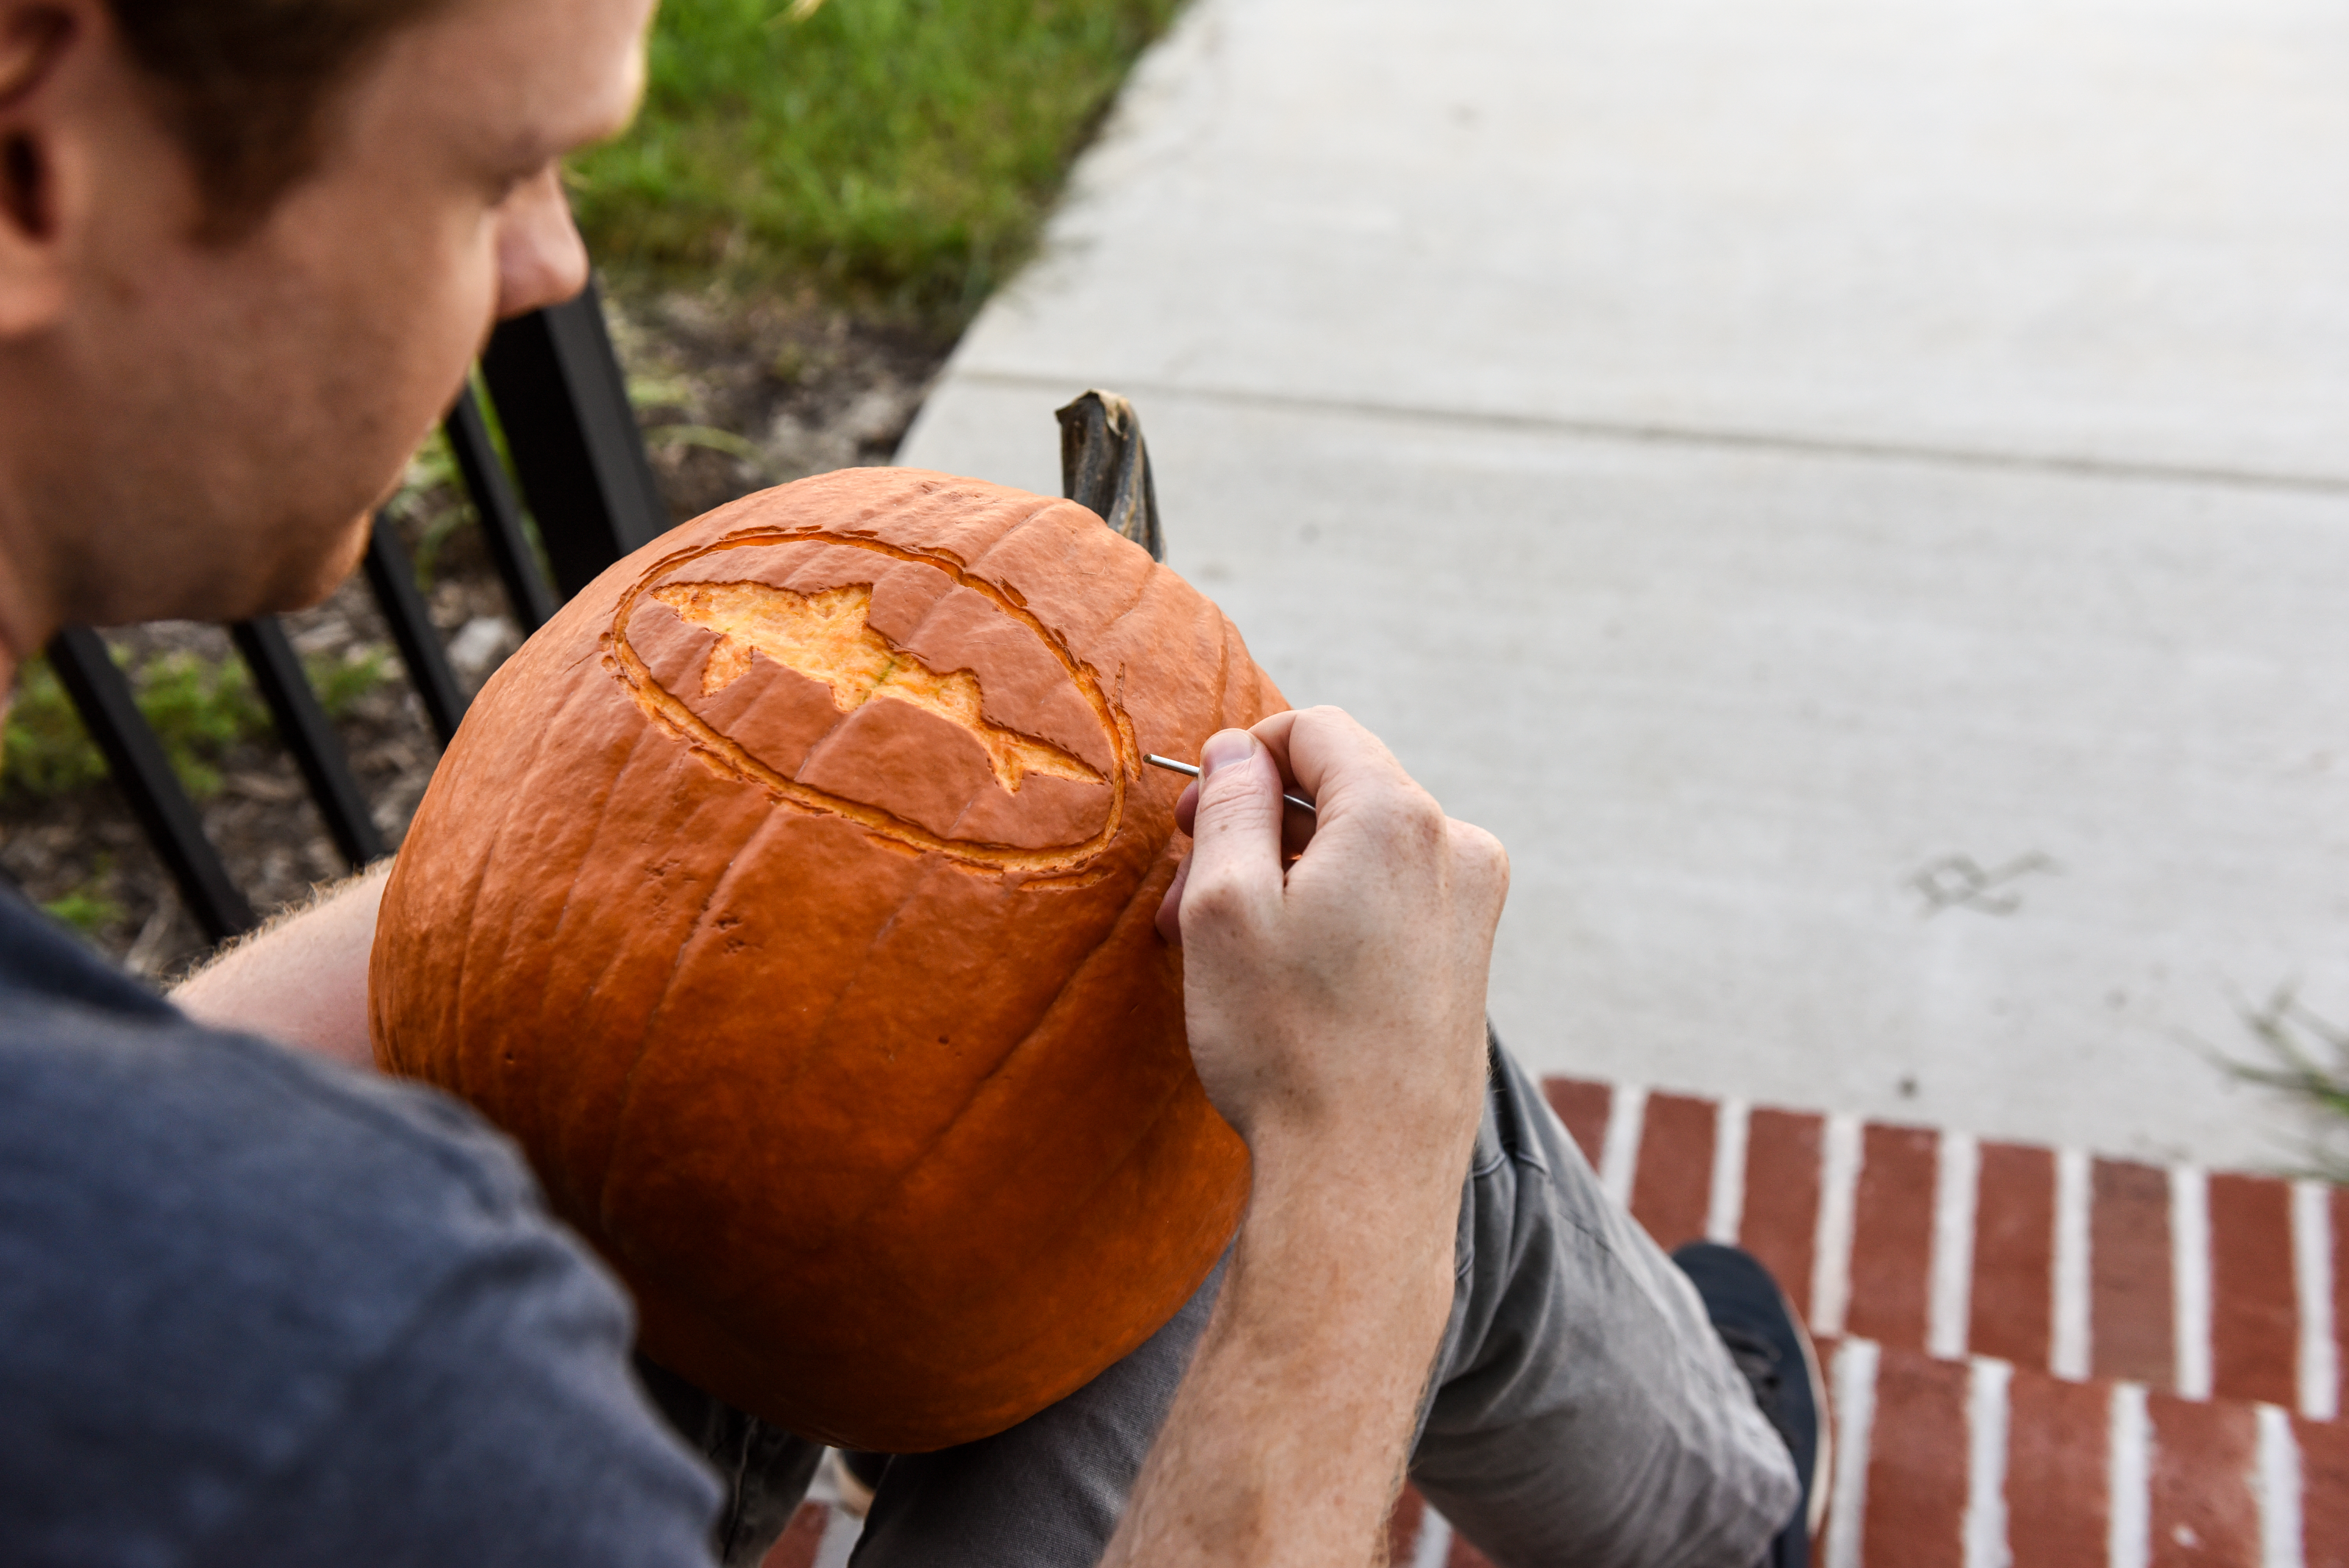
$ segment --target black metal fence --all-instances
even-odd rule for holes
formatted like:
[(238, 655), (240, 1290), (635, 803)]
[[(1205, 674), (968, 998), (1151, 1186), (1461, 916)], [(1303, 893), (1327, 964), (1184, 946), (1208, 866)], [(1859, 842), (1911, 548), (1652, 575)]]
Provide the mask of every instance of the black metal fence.
[[(594, 286), (579, 298), (499, 325), (481, 364), (522, 491), (519, 500), (470, 387), (442, 427), (516, 621), (526, 636), (605, 566), (664, 531), (667, 517), (636, 427)], [(67, 627), (46, 650), (56, 673), (191, 915), (214, 943), (250, 928), (255, 914), (202, 829), (200, 818), (102, 639), (88, 627)], [(273, 616), (234, 624), (229, 631), (340, 855), (356, 868), (386, 851), (336, 732), (279, 621)], [(365, 562), (366, 578), (430, 725), (444, 746), (456, 731), (467, 700), (418, 589), (413, 562), (388, 518), (377, 516)], [(538, 531), (552, 583), (523, 524), (523, 501)]]

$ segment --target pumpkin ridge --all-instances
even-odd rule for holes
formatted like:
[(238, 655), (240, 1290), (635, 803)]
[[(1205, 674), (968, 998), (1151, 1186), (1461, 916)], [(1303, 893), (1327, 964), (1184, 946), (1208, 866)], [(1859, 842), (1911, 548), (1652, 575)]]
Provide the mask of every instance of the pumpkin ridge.
[[(598, 791), (594, 823), (588, 831), (585, 860), (591, 859), (611, 818), (610, 804), (616, 791), (608, 783)], [(575, 880), (566, 884), (544, 941), (549, 947), (560, 947), (564, 925), (569, 922), (574, 905), (577, 884)], [(615, 779), (624, 778), (645, 747), (645, 735), (641, 729), (627, 738), (626, 749), (612, 770)], [(501, 948), (511, 948), (512, 937), (512, 919), (519, 918), (519, 904), (502, 935)], [(494, 842), (484, 859), (494, 859)]]
[[(823, 1063), (833, 1021), (842, 1006), (871, 966), (875, 954), (898, 924), (906, 907), (915, 902), (921, 887), (918, 882), (892, 909), (875, 931), (827, 1003), (823, 1016), (807, 1032), (808, 1047), (773, 1084), (773, 1090), (781, 1098)], [(936, 872), (934, 861), (922, 868), (925, 881)], [(615, 1117), (616, 1128), (621, 1118)]]
[[(996, 1082), (1031, 1048), (1073, 986), (1098, 965), (1112, 961), (1105, 956), (1143, 892), (1156, 880), (1155, 866), (1144, 872), (1110, 923), (1104, 937), (1062, 979), (1012, 1046), (970, 1085), (969, 1091), (950, 1117), (943, 1119), (937, 1130), (855, 1216), (856, 1225), (868, 1222), (874, 1212), (902, 1192), (906, 1177), (947, 1140), (962, 1119)], [(902, 910), (893, 912), (885, 929), (894, 929)]]
[[(608, 1179), (608, 1142), (590, 1181), (585, 1182), (570, 1158), (556, 1161), (565, 1202), (574, 1205), (574, 1212), (601, 1214), (604, 1191)], [(554, 1144), (567, 1156), (571, 1151), (569, 1119), (547, 1097), (558, 1089), (560, 1079), (551, 1074), (542, 1078), (531, 1107), (535, 1131), (551, 1124), (559, 1129)], [(549, 954), (549, 968), (564, 947), (564, 934), (574, 906), (577, 884), (575, 880), (567, 884), (554, 918), (540, 944)], [(608, 783), (600, 795), (583, 863), (591, 859), (612, 820), (610, 805), (617, 790)], [(644, 751), (645, 735), (640, 731), (629, 737), (626, 749), (611, 776), (616, 784)], [(509, 924), (500, 951), (510, 952), (512, 947), (512, 922), (519, 919), (526, 906), (520, 899), (511, 901)], [(551, 986), (539, 994), (536, 1035), (547, 1033), (546, 1007), (553, 992)], [(632, 1077), (649, 1039), (641, 1042), (626, 1073)]]
[[(463, 919), (453, 928), (467, 934), (459, 949), (459, 971), (453, 1009), (457, 1016), (456, 1041), (461, 1042), (473, 1033), (464, 1026), (467, 998), (466, 970), (474, 949), (479, 903), (490, 880), (484, 874), (470, 878)], [(494, 862), (499, 846), (516, 821), (522, 790), (505, 791), (496, 820), (476, 860), (483, 869)], [(522, 778), (529, 778), (542, 764), (555, 729), (553, 724), (539, 727), (529, 738), (528, 748), (515, 770)], [(523, 917), (520, 901), (509, 901), (495, 941), (500, 953), (512, 950), (515, 925)], [(470, 1099), (475, 1098), (467, 1083), (466, 1055), (460, 1047), (452, 1049), (447, 1068), (454, 1081), (451, 1090)], [(554, 716), (559, 721), (574, 703), (584, 699), (577, 685), (566, 690)]]
[[(1151, 1108), (1151, 1116), (1112, 1164), (1103, 1167), (1097, 1180), (1085, 1189), (1081, 1202), (1067, 1204), (1060, 1222), (1035, 1244), (1039, 1253), (1076, 1228), (1095, 1195), (1106, 1188), (1151, 1145), (1153, 1133), (1156, 1132), (1185, 1098), (1184, 1082), (1179, 1078), (1170, 1083), (1164, 1097)], [(1034, 1336), (1020, 1341), (1010, 1349), (1026, 1349), (1050, 1342), (1059, 1331), (1054, 1326), (1040, 1321)], [(1220, 1248), (1198, 1272), (1176, 1299), (1176, 1308), (1193, 1294), (1221, 1255)], [(1237, 1228), (1237, 1214), (1224, 1239), (1226, 1247)]]
[[(809, 1035), (810, 1041), (819, 1044), (828, 1039), (832, 1026), (842, 1006), (872, 965), (874, 957), (889, 935), (895, 930), (906, 906), (921, 890), (918, 882), (905, 897), (898, 902), (878, 926), (827, 1005), (823, 1015)], [(933, 865), (925, 863), (922, 878), (926, 881), (933, 872)], [(802, 1076), (810, 1063), (802, 1062), (798, 1076)]]
[[(478, 876), (468, 879), (464, 891), (462, 913), (453, 928), (470, 933), (476, 929), (474, 922), (486, 880)], [(462, 1038), (465, 1034), (462, 1025), (465, 1000), (464, 966), (460, 951), (460, 968), (450, 1007), (458, 1019), (457, 1038)], [(488, 851), (492, 851), (512, 820), (516, 797), (509, 793), (489, 835)], [(452, 1094), (467, 1095), (461, 1059), (444, 1064), (453, 1080), (449, 1086)], [(546, 743), (546, 731), (542, 729), (531, 738), (532, 754), (524, 765), (524, 771), (535, 761), (538, 749)], [(428, 784), (427, 797), (416, 815), (421, 818), (426, 805), (430, 805), (436, 814), (448, 809), (445, 803), (433, 801), (431, 786)], [(566, 692), (564, 706), (567, 707), (574, 695)], [(481, 858), (485, 861), (490, 857), (487, 851)], [(395, 860), (395, 874), (399, 863)]]
[[(686, 951), (701, 930), (713, 903), (745, 861), (756, 841), (772, 828), (774, 818), (763, 819), (733, 854), (719, 875), (712, 880), (672, 954), (659, 992), (646, 1013), (636, 1048), (622, 1076), (609, 1121), (613, 1132), (610, 1144), (617, 1146), (634, 1095), (639, 1072), (655, 1049), (660, 1017), (675, 990)], [(613, 1161), (609, 1146), (597, 1173), (591, 1212), (597, 1215), (600, 1229), (609, 1235), (612, 1222), (606, 1201)]]
[(1150, 1106), (1150, 1115), (1139, 1124), (1114, 1161), (1101, 1169), (1096, 1178), (1082, 1190), (1081, 1201), (1069, 1205), (1060, 1225), (1045, 1234), (1050, 1237), (1064, 1234), (1074, 1226), (1094, 1196), (1110, 1184), (1151, 1143), (1151, 1136), (1182, 1101), (1185, 1100), (1186, 1078), (1178, 1075), (1172, 1077), (1161, 1097)]
[(1111, 635), (1120, 624), (1133, 615), (1152, 594), (1157, 583), (1157, 571), (1152, 570), (1137, 574), (1133, 596), (1096, 627), (1093, 635), (1097, 639)]
[(1214, 693), (1214, 731), (1217, 732), (1226, 727), (1226, 696), (1228, 691), (1232, 649), (1231, 628), (1226, 621), (1223, 634), (1217, 638), (1217, 665), (1212, 688)]
[[(554, 1127), (552, 1165), (564, 1175), (565, 1199), (573, 1214), (601, 1217), (629, 1090), (654, 1042), (649, 1015), (612, 1098), (584, 1103), (551, 1099), (537, 1107), (542, 1125)], [(630, 769), (642, 769), (657, 777), (678, 767), (676, 756), (650, 747), (641, 728), (630, 736), (616, 765), (611, 768), (578, 861), (583, 866), (605, 859), (620, 859), (645, 841), (645, 825), (614, 819), (611, 803), (631, 793)], [(566, 1022), (561, 1014), (550, 1016), (547, 1006), (557, 993), (550, 986), (539, 991), (535, 1037), (567, 1040), (567, 1029), (578, 1027), (577, 1007), (616, 999), (607, 988), (611, 971), (598, 974), (585, 995), (566, 998), (574, 1016)], [(575, 908), (594, 937), (593, 924), (604, 913), (593, 901), (581, 903), (579, 881), (566, 881), (556, 920), (539, 941), (542, 950), (558, 955), (578, 939), (570, 929)], [(724, 872), (702, 893), (686, 934), (687, 942), (700, 927)], [(771, 819), (762, 818), (729, 852), (726, 871), (730, 871)], [(543, 1094), (559, 1089), (560, 1074), (540, 1074)], [(665, 1003), (676, 978), (674, 963), (665, 975), (660, 1001)], [(607, 845), (621, 852), (612, 857), (598, 853)], [(549, 972), (561, 961), (550, 956)]]

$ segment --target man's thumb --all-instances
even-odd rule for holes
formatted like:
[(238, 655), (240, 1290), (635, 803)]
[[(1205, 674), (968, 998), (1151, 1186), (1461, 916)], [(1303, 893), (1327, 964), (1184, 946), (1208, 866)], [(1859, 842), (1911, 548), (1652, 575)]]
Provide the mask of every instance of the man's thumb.
[(1201, 774), (1193, 824), (1194, 848), (1182, 891), (1186, 904), (1206, 889), (1221, 896), (1254, 888), (1278, 888), (1280, 881), (1282, 814), (1281, 777), (1269, 751), (1247, 730), (1227, 729), (1211, 737), (1201, 750)]

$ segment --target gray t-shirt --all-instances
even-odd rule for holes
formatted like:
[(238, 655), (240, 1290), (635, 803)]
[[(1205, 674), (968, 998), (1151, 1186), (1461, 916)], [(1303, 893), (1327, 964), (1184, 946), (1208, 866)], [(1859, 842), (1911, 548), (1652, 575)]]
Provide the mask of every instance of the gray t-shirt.
[(631, 1314), (611, 1278), (548, 1215), (512, 1147), (462, 1106), (435, 1094), (312, 1060), (263, 1040), (205, 1030), (89, 954), (0, 886), (0, 1560), (14, 1564), (706, 1565), (719, 1488), (651, 1412), (626, 1367)]

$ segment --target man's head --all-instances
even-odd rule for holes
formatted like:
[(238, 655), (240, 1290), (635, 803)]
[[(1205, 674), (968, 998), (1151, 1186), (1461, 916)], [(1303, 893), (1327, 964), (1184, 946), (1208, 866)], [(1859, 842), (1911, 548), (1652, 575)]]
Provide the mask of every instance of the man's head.
[(557, 181), (560, 155), (618, 129), (634, 108), (651, 0), (0, 0), (0, 648), (21, 658), (61, 618), (110, 624), (173, 614), (220, 619), (315, 602), (347, 572), (364, 543), (363, 519), (452, 397), (492, 320), (575, 293), (586, 264)]

